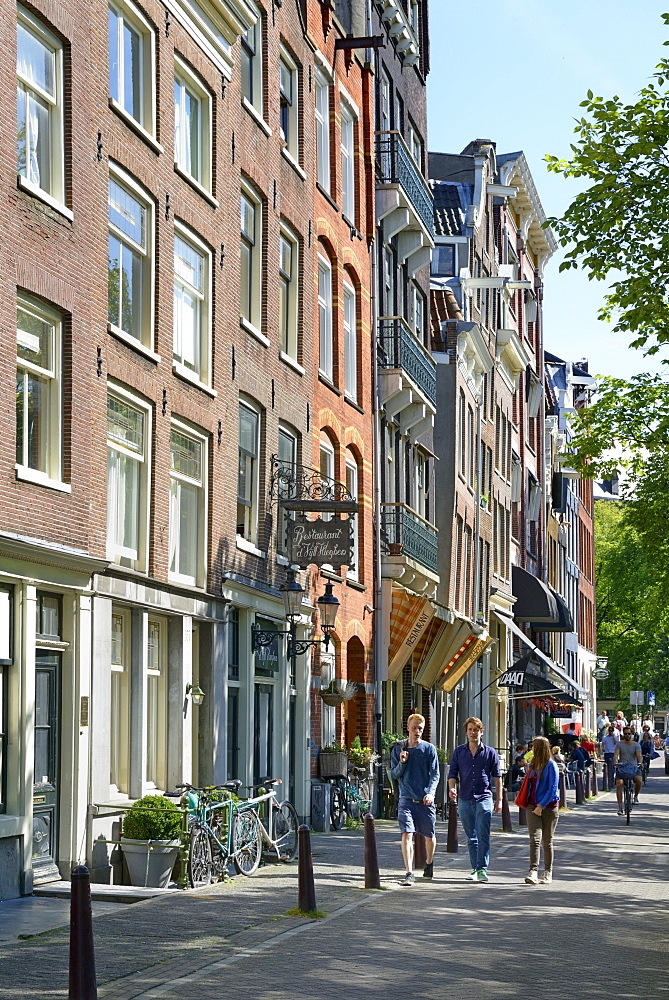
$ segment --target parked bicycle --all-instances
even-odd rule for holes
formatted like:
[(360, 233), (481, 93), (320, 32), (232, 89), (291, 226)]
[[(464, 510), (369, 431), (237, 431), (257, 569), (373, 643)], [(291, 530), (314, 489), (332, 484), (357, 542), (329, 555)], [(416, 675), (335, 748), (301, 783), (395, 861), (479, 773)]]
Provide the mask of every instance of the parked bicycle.
[(263, 778), (257, 783), (249, 787), (249, 791), (258, 793), (255, 797), (246, 801), (257, 805), (256, 811), (260, 824), (260, 833), (264, 848), (281, 861), (290, 862), (296, 857), (298, 848), (298, 834), (299, 818), (293, 805), (289, 800), (278, 801), (276, 786), (283, 784), (281, 778)]
[(204, 789), (185, 783), (176, 786), (183, 792), (182, 802), (189, 811), (190, 840), (187, 872), (190, 885), (195, 888), (208, 884), (225, 875), (231, 862), (239, 874), (249, 876), (255, 873), (261, 860), (262, 844), (259, 820), (252, 801), (236, 799), (242, 781), (236, 779)]
[(367, 769), (349, 766), (347, 777), (333, 777), (329, 779), (331, 786), (330, 818), (333, 829), (338, 830), (343, 826), (347, 816), (352, 819), (359, 820), (370, 810), (372, 797), (372, 788)]

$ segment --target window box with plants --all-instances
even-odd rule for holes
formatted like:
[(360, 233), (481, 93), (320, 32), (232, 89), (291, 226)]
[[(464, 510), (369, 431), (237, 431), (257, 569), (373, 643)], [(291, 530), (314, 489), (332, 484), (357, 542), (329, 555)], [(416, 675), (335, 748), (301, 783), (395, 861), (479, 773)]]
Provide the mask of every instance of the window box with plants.
[(182, 812), (174, 802), (162, 795), (146, 795), (131, 806), (126, 813), (123, 822), (123, 832), (121, 843), (132, 885), (144, 887), (167, 888), (181, 846)]

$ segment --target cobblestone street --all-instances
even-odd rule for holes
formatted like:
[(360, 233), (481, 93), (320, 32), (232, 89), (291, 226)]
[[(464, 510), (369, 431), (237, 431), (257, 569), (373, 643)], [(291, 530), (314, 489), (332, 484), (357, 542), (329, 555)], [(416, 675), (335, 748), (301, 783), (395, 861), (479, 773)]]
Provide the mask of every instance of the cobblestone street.
[[(669, 844), (666, 821), (669, 781), (657, 766), (628, 827), (617, 815), (613, 793), (562, 814), (558, 827), (554, 884), (531, 887), (522, 882), (527, 869), (527, 832), (522, 828), (503, 835), (496, 820), (489, 885), (472, 884), (463, 880), (469, 868), (461, 831), (459, 854), (445, 854), (446, 830), (442, 824), (433, 883), (419, 881), (413, 889), (400, 888), (399, 839), (394, 822), (377, 823), (380, 861), (385, 892), (366, 892), (363, 887), (362, 834), (355, 832), (313, 836), (317, 901), (326, 918), (314, 921), (285, 914), (296, 905), (296, 868), (265, 867), (256, 877), (124, 906), (93, 918), (100, 1000), (223, 998), (229, 997), (339, 999), (345, 984), (357, 995), (396, 997), (525, 997), (529, 991), (545, 1000), (563, 998), (567, 989), (589, 999), (610, 996), (612, 983), (617, 997), (668, 996), (666, 935), (662, 919), (641, 919), (639, 905), (661, 914), (668, 898)], [(68, 930), (64, 928), (0, 947), (0, 997), (67, 997)]]

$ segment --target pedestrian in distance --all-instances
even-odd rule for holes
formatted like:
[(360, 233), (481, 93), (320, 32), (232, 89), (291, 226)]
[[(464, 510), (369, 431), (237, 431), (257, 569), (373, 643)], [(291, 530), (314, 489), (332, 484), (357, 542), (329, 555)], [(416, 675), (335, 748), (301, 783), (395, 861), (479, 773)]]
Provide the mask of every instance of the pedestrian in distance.
[(613, 765), (615, 749), (617, 744), (620, 740), (620, 733), (612, 723), (608, 728), (607, 734), (601, 739), (601, 747), (606, 767), (608, 768), (609, 778), (611, 782), (613, 771)]
[[(550, 744), (546, 737), (536, 737), (532, 744), (533, 755), (529, 773), (526, 813), (526, 817), (530, 843), (530, 868), (524, 882), (529, 884), (548, 883), (552, 882), (553, 860), (553, 839), (559, 816), (559, 773), (557, 765), (552, 758)], [(544, 872), (539, 879), (540, 846), (543, 851)]]
[(624, 728), (627, 724), (627, 721), (622, 711), (618, 711), (616, 717), (614, 724), (617, 730), (622, 734)]
[(458, 804), (458, 814), (467, 838), (472, 872), (466, 877), (471, 881), (487, 882), (490, 856), (490, 830), (493, 810), (497, 814), (502, 808), (502, 783), (499, 757), (495, 749), (483, 743), (484, 724), (476, 717), (469, 717), (464, 724), (467, 742), (456, 747), (451, 758), (448, 777), (449, 799)]
[(422, 740), (426, 718), (414, 712), (407, 720), (408, 739), (395, 743), (392, 748), (390, 773), (399, 786), (398, 820), (401, 833), (401, 846), (405, 869), (405, 875), (400, 884), (404, 886), (412, 886), (416, 880), (413, 872), (414, 856), (414, 834), (423, 835), (426, 843), (426, 863), (422, 876), (427, 879), (433, 879), (433, 859), (436, 842), (435, 832), (436, 814), (434, 798), (439, 780), (440, 772), (436, 749), (430, 742)]
[(566, 772), (566, 764), (564, 755), (562, 753), (559, 745), (554, 745), (551, 749), (552, 759), (558, 768), (558, 772)]
[(598, 740), (601, 740), (609, 725), (610, 725), (610, 721), (606, 709), (602, 709), (602, 710), (596, 721), (597, 734)]

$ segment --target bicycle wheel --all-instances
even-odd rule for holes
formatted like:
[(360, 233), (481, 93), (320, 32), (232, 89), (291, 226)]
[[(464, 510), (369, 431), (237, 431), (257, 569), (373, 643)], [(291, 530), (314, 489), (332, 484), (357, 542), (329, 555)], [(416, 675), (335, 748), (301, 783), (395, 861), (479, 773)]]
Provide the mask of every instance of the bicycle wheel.
[(330, 816), (331, 824), (334, 830), (340, 830), (344, 823), (346, 812), (346, 806), (344, 796), (341, 788), (336, 785), (331, 785), (331, 793)]
[(261, 860), (262, 846), (259, 817), (254, 810), (247, 809), (242, 812), (235, 813), (232, 819), (231, 841), (234, 865), (238, 873), (249, 876), (255, 873)]
[(293, 861), (297, 854), (298, 848), (298, 832), (299, 820), (295, 808), (289, 801), (285, 800), (276, 807), (274, 836), (281, 860), (288, 862)]
[(628, 826), (630, 824), (633, 801), (631, 782), (626, 782), (625, 787), (625, 806), (626, 822)]
[(195, 824), (191, 830), (187, 872), (190, 885), (195, 888), (210, 884), (212, 880), (212, 857), (210, 840), (207, 828)]
[(372, 781), (368, 778), (364, 778), (359, 782), (358, 791), (359, 795), (364, 804), (362, 808), (363, 815), (370, 811), (372, 799)]

